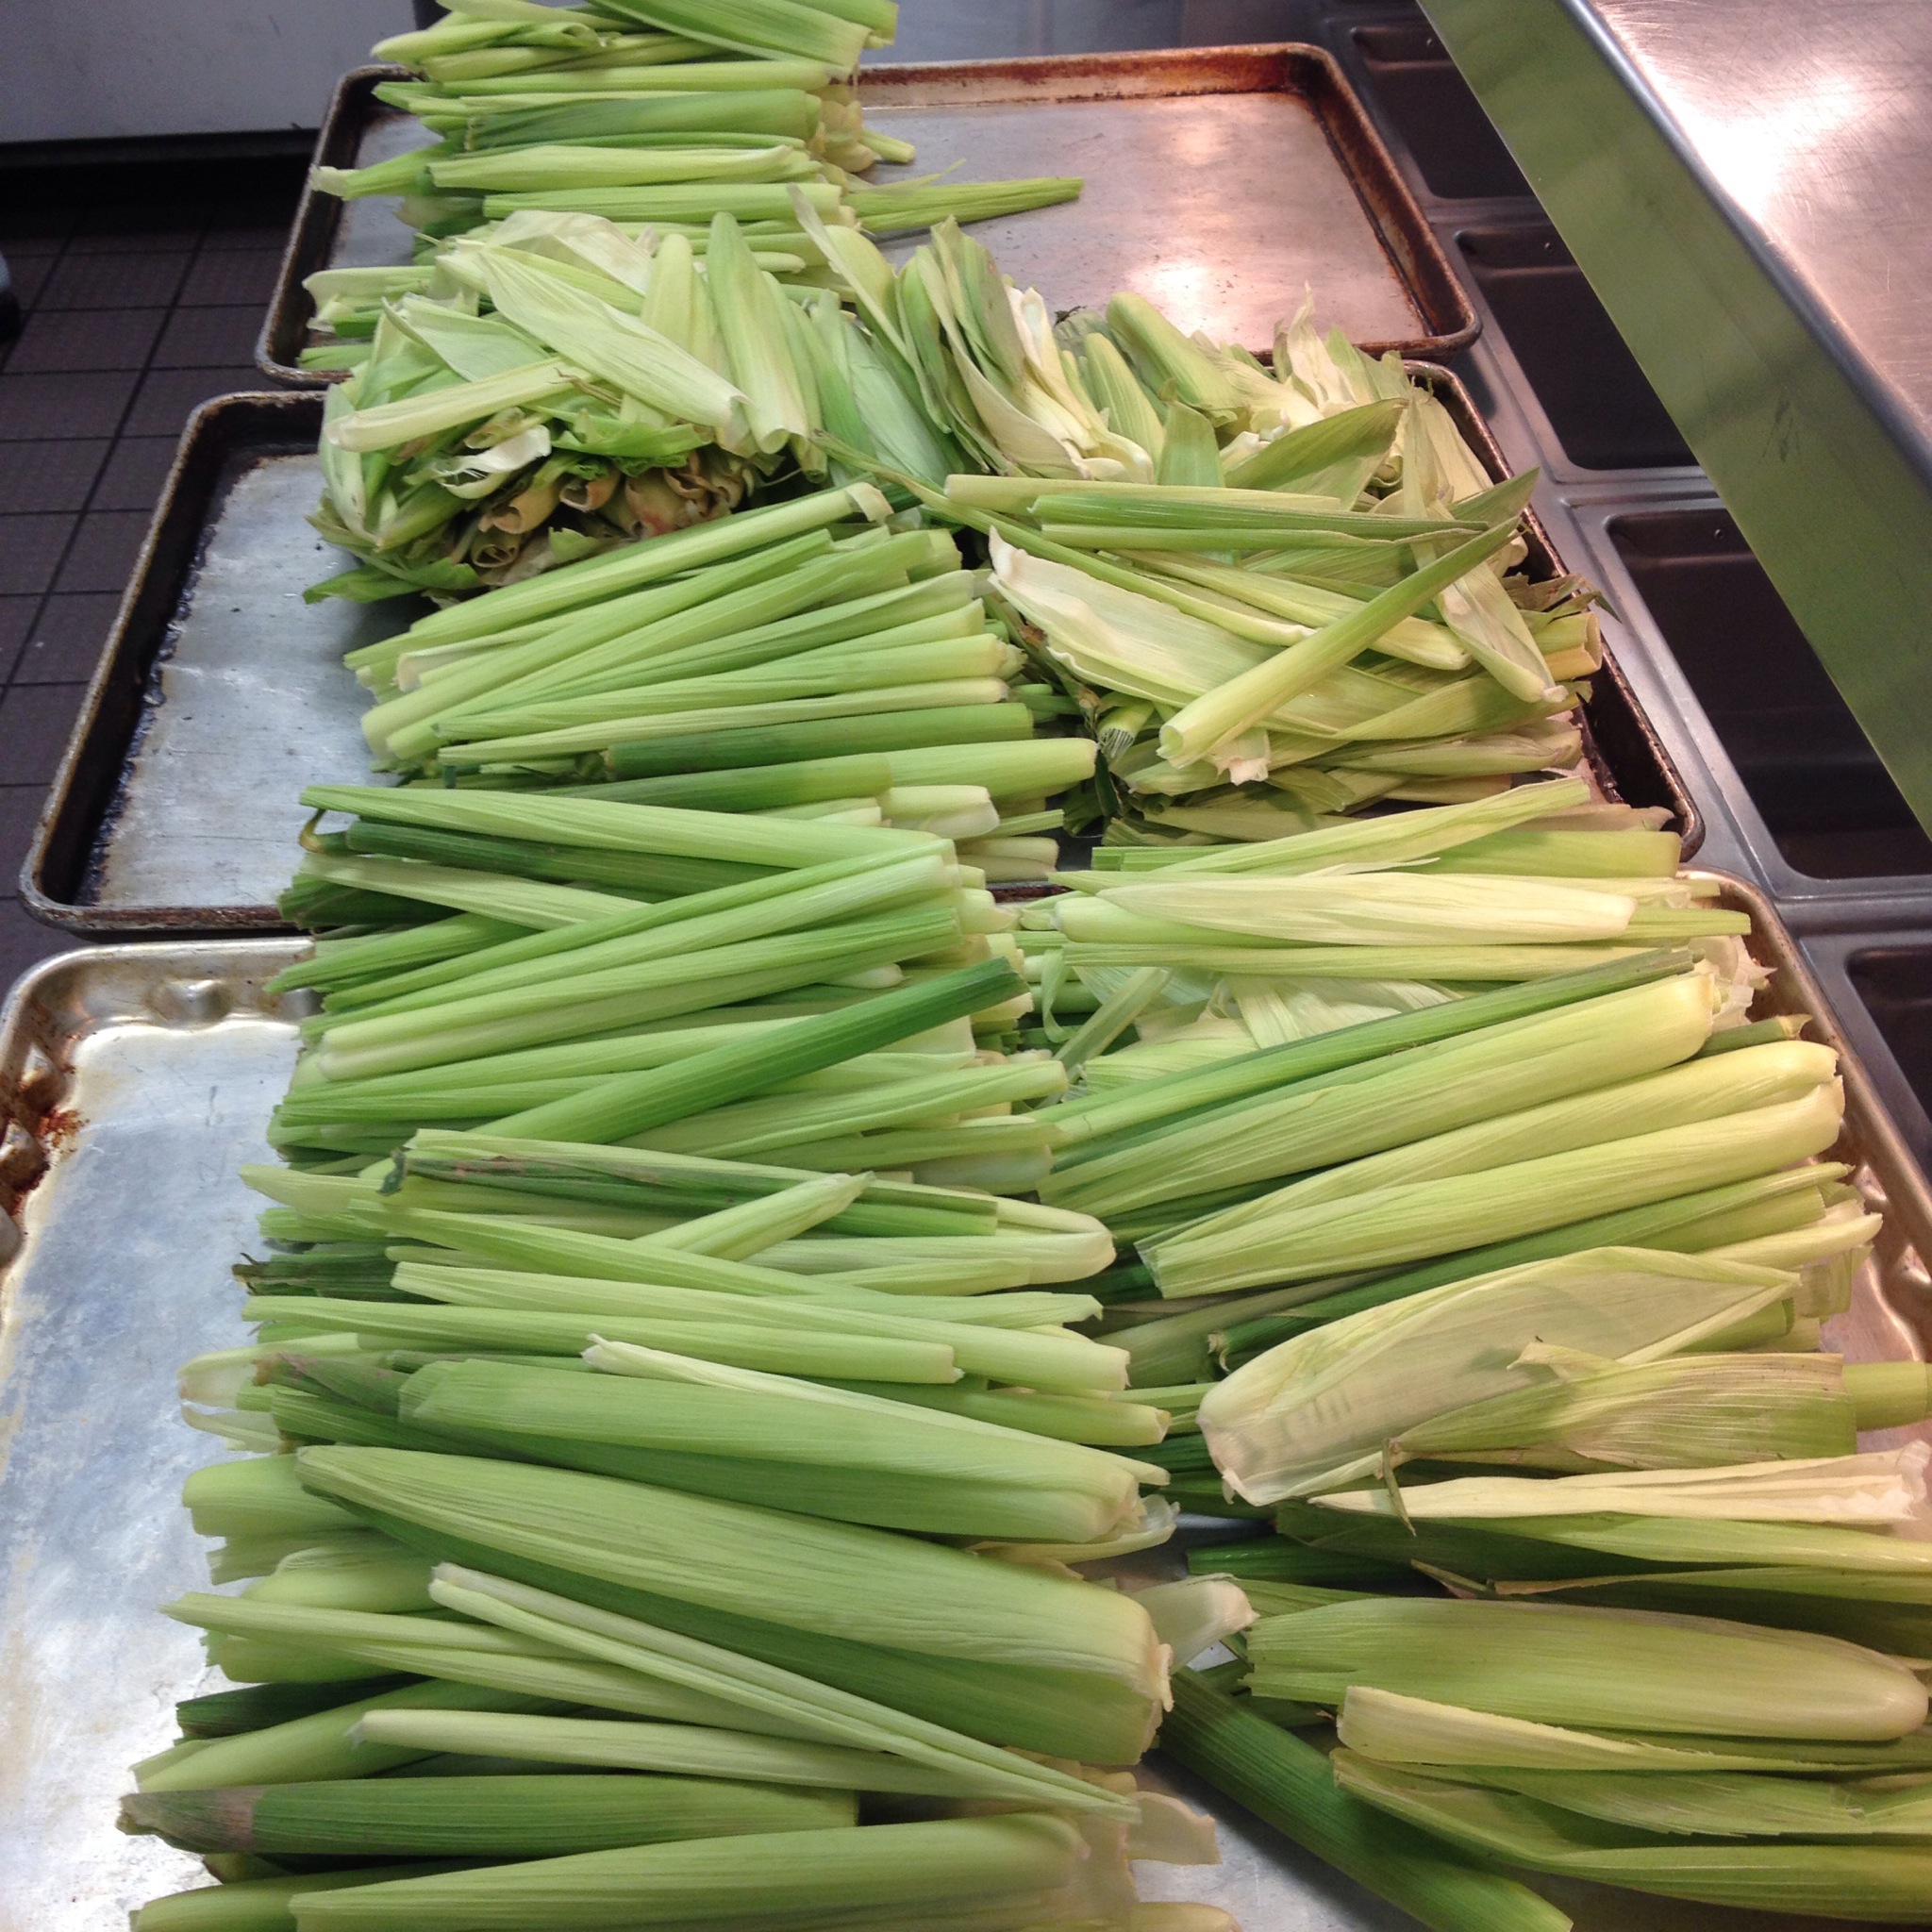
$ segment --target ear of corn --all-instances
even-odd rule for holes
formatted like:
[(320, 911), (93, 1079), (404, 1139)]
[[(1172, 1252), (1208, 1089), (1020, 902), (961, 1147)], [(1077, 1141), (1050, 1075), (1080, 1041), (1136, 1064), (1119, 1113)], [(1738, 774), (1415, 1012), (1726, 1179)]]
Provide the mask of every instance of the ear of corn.
[(1790, 1277), (1772, 1272), (1634, 1250), (1604, 1250), (1539, 1263), (1437, 1289), (1327, 1324), (1271, 1351), (1210, 1390), (1201, 1407), (1201, 1427), (1220, 1469), (1249, 1501), (1265, 1502), (1329, 1488), (1378, 1466), (1389, 1441), (1471, 1398), (1534, 1389), (1544, 1377), (1522, 1356), (1534, 1342), (1617, 1359), (1669, 1353), (1790, 1292)]
[(1462, 1855), (1428, 1831), (1390, 1830), (1392, 1821), (1338, 1789), (1319, 1750), (1247, 1709), (1195, 1673), (1183, 1671), (1175, 1675), (1175, 1706), (1163, 1732), (1166, 1748), (1182, 1762), (1302, 1844), (1396, 1906), (1448, 1932), (1562, 1932), (1567, 1915), (1519, 1883)]
[[(1162, 1675), (1150, 1624), (1131, 1602), (1039, 1574), (844, 1524), (816, 1524), (743, 1505), (691, 1499), (629, 1483), (567, 1472), (377, 1450), (312, 1449), (298, 1457), (306, 1482), (355, 1500), (358, 1507), (420, 1525), (430, 1533), (548, 1567), (829, 1639), (845, 1635), (857, 1604), (865, 1604), (871, 1646), (882, 1653), (1027, 1667), (1091, 1684), (1096, 1700), (1109, 1682), (1151, 1707), (1161, 1695)], [(899, 1592), (886, 1596), (877, 1565), (890, 1561), (902, 1573)], [(976, 1602), (985, 1620), (975, 1633), (961, 1610)]]
[(625, 1846), (776, 1831), (818, 1831), (857, 1824), (856, 1804), (850, 1792), (807, 1792), (719, 1778), (512, 1774), (505, 1776), (355, 1779), (275, 1785), (260, 1791), (214, 1790), (136, 1795), (123, 1801), (123, 1829), (157, 1833), (187, 1850), (326, 1856), (367, 1850), (395, 1856), (516, 1856), (541, 1857)]
[[(1255, 1693), (1334, 1705), (1354, 1683), (1559, 1726), (1857, 1741), (1904, 1737), (1925, 1722), (1925, 1690), (1907, 1667), (1875, 1653), (1805, 1633), (1766, 1631), (1716, 1620), (1555, 1605), (1430, 1599), (1365, 1598), (1262, 1620), (1248, 1635)], [(1774, 1678), (1778, 1696), (1767, 1703), (1761, 1687)]]
[(889, 1907), (908, 1913), (988, 1895), (989, 1881), (1017, 1900), (1066, 1887), (1082, 1852), (1074, 1827), (1047, 1813), (1019, 1812), (1004, 1816), (877, 1826), (862, 1831), (767, 1833), (709, 1851), (699, 1841), (580, 1855), (573, 1858), (298, 1895), (292, 1907), (298, 1932), (374, 1931), (420, 1924), (425, 1914), (447, 1925), (483, 1932), (569, 1917), (586, 1927), (635, 1925), (643, 1912), (663, 1922), (717, 1919), (767, 1909), (782, 1898), (789, 1912)]
[(1523, 1796), (1443, 1781), (1342, 1755), (1335, 1769), (1346, 1791), (1475, 1856), (1497, 1857), (1518, 1866), (1724, 1906), (1911, 1923), (1927, 1909), (1924, 1865), (1914, 1853), (1872, 1845), (1683, 1843), (1583, 1819)]

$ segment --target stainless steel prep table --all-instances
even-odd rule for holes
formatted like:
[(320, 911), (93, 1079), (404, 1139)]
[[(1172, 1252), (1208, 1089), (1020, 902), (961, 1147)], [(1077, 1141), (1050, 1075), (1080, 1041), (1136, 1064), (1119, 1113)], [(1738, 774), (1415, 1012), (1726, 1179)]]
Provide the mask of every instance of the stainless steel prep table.
[(1425, 0), (1429, 17), (1898, 784), (1923, 818), (1932, 818), (1932, 135), (1923, 107), (1932, 77), (1932, 9), (1907, 0), (1794, 9), (1727, 0)]

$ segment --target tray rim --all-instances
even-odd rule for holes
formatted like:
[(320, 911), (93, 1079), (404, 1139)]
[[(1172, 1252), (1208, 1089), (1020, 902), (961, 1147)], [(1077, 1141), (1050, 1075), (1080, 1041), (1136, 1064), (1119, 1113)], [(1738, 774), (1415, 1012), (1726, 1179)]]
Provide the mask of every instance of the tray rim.
[[(998, 59), (882, 64), (858, 70), (858, 88), (886, 94), (880, 105), (925, 105), (910, 95), (938, 89), (934, 101), (1037, 102), (1171, 97), (1245, 92), (1294, 92), (1306, 100), (1424, 334), (1358, 342), (1367, 353), (1436, 358), (1464, 349), (1481, 333), (1481, 317), (1391, 151), (1340, 61), (1324, 48), (1307, 42), (1285, 41)], [(344, 204), (315, 190), (310, 179), (305, 183), (255, 350), (256, 366), (270, 378), (295, 388), (326, 389), (342, 377), (303, 369), (295, 359), (308, 323), (303, 277), (325, 260)], [(319, 131), (312, 166), (353, 166), (363, 116), (376, 85), (410, 77), (408, 68), (384, 64), (354, 68), (339, 78)], [(1151, 79), (1169, 83), (1158, 87), (1128, 85)], [(975, 86), (1010, 92), (969, 92)]]
[(1923, 1264), (1932, 1261), (1932, 1184), (1913, 1154), (1857, 1049), (1848, 1038), (1798, 941), (1766, 890), (1737, 874), (1713, 868), (1689, 867), (1686, 871), (1720, 881), (1719, 903), (1746, 912), (1753, 922), (1749, 941), (1754, 958), (1773, 970), (1773, 979), (1757, 998), (1773, 991), (1778, 1010), (1806, 1012), (1811, 1032), (1837, 1054), (1845, 1098), (1845, 1124), (1842, 1137), (1883, 1191), (1888, 1236), (1902, 1237)]
[[(1633, 688), (1606, 642), (1600, 670), (1591, 675), (1609, 686), (1636, 725), (1647, 754), (1655, 763), (1681, 827), (1680, 863), (1701, 849), (1707, 830), (1704, 815), (1661, 735), (1639, 702)], [(1459, 429), (1498, 481), (1512, 475), (1510, 464), (1465, 381), (1448, 367), (1418, 358), (1405, 358), (1405, 372), (1436, 391), (1450, 394)], [(1540, 549), (1555, 575), (1567, 568), (1546, 525), (1532, 504), (1523, 513), (1523, 527), (1533, 553)], [(1588, 707), (1579, 707), (1587, 759), (1598, 779), (1616, 777), (1591, 726)]]
[[(64, 897), (48, 884), (58, 841), (80, 836), (73, 822), (83, 812), (94, 818), (92, 839), (105, 814), (92, 812), (93, 761), (99, 733), (115, 737), (117, 783), (138, 725), (147, 679), (164, 643), (188, 574), (208, 528), (208, 515), (219, 465), (230, 447), (220, 441), (235, 417), (261, 413), (288, 419), (290, 442), (312, 442), (320, 428), (322, 397), (317, 391), (242, 391), (209, 399), (196, 408), (188, 420), (52, 783), (47, 791), (18, 880), (22, 904), (41, 923), (83, 938), (234, 934), (266, 936), (288, 930), (271, 918), (273, 908), (168, 906), (116, 908), (85, 905)], [(108, 715), (124, 695), (135, 707), (125, 737)], [(168, 553), (175, 539), (186, 548), (185, 559), (174, 568)]]

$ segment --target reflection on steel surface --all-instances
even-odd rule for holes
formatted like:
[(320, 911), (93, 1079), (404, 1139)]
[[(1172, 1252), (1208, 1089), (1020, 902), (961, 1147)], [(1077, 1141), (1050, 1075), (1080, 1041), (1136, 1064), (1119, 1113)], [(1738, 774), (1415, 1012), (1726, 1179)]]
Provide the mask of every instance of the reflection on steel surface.
[[(866, 67), (860, 79), (868, 116), (918, 146), (917, 171), (962, 180), (1079, 173), (1088, 184), (1080, 201), (973, 225), (1019, 285), (1037, 284), (1058, 309), (1094, 303), (1128, 288), (1176, 310), (1174, 319), (1262, 350), (1311, 286), (1323, 319), (1371, 349), (1443, 355), (1473, 339), (1474, 314), (1398, 171), (1332, 58), (1316, 47), (1284, 44)], [(385, 196), (347, 204), (308, 190), (300, 206), (257, 354), (258, 365), (276, 379), (316, 388), (333, 379), (299, 369), (310, 307), (300, 281), (319, 267), (408, 261), (412, 238)], [(404, 70), (374, 67), (342, 77), (317, 142), (318, 163), (366, 165), (423, 142), (419, 124), (375, 100), (374, 87)], [(902, 255), (917, 238), (888, 244)]]

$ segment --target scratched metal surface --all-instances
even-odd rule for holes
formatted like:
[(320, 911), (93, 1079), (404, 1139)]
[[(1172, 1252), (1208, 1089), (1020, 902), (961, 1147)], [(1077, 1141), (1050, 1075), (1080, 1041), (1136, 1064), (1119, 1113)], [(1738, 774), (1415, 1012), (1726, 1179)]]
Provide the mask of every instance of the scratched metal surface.
[(1788, 11), (1747, 0), (1591, 0), (1588, 9), (1682, 138), (1686, 151), (1749, 232), (1751, 241), (1808, 301), (1814, 325), (1833, 335), (1840, 361), (1864, 367), (1922, 441), (1922, 462), (1932, 468), (1932, 305), (1928, 305), (1928, 189), (1932, 189), (1932, 126), (1924, 108), (1932, 70), (1932, 10), (1920, 0), (1869, 0)]
[[(192, 1354), (244, 1340), (227, 1267), (247, 1242), (258, 1203), (235, 1177), (240, 1163), (265, 1157), (264, 1125), (294, 1063), (294, 1011), (262, 995), (262, 982), (303, 952), (303, 941), (174, 941), (77, 952), (48, 962), (20, 983), (0, 1021), (0, 1932), (119, 1932), (131, 1906), (196, 1879), (195, 1860), (112, 1824), (127, 1765), (173, 1740), (172, 1702), (217, 1686), (192, 1634), (153, 1613), (173, 1593), (205, 1585), (202, 1550), (176, 1501), (182, 1479), (222, 1451), (177, 1421), (173, 1370)], [(1403, 1932), (1414, 1923), (1156, 1757), (1149, 1774), (1217, 1814), (1224, 1859), (1219, 1868), (1139, 1867), (1143, 1896), (1221, 1904), (1250, 1932)], [(1918, 1255), (1932, 1239), (1932, 1199), (1855, 1058), (1847, 1056), (1848, 1132), (1834, 1155), (1856, 1163), (1861, 1189), (1886, 1202), (1892, 1226), (1828, 1340), (1860, 1358), (1926, 1356), (1928, 1283)], [(1550, 1882), (1581, 1932), (1804, 1932), (1817, 1921), (1732, 1911)], [(1758, 922), (1753, 950), (1775, 974), (1757, 1011), (1826, 1010), (1795, 948), (1753, 889), (1726, 880), (1723, 898)], [(1226, 1525), (1193, 1520), (1192, 1539), (1221, 1540)], [(1120, 1569), (1174, 1561), (1171, 1552), (1125, 1560)], [(1827, 1014), (1818, 1033), (1842, 1046)]]
[[(1079, 201), (973, 225), (1019, 286), (1041, 286), (1058, 309), (1100, 303), (1124, 289), (1145, 294), (1180, 323), (1265, 351), (1307, 286), (1316, 290), (1322, 319), (1365, 346), (1445, 355), (1474, 336), (1474, 316), (1420, 211), (1339, 70), (1318, 49), (1287, 44), (873, 67), (861, 76), (866, 113), (882, 130), (914, 142), (919, 157), (911, 169), (880, 169), (877, 181), (938, 174), (952, 181), (1079, 174), (1086, 184)], [(412, 236), (395, 218), (392, 196), (341, 204), (311, 191), (304, 194), (258, 350), (258, 364), (276, 379), (315, 387), (330, 379), (297, 366), (311, 309), (301, 280), (319, 267), (408, 262)], [(365, 69), (342, 77), (318, 142), (317, 158), (336, 166), (368, 165), (426, 142), (419, 124), (375, 99), (374, 86), (398, 70)], [(887, 253), (902, 258), (921, 237), (890, 242)]]
[[(409, 262), (415, 233), (398, 219), (399, 200), (390, 196), (374, 196), (342, 203), (328, 266), (336, 267), (386, 266)], [(371, 166), (436, 142), (431, 132), (413, 117), (385, 108), (368, 124), (355, 165)]]
[(237, 1288), (226, 1273), (252, 1229), (254, 1206), (235, 1176), (240, 1162), (266, 1158), (263, 1125), (293, 1066), (293, 1024), (263, 1005), (260, 983), (294, 952), (293, 942), (225, 942), (77, 951), (43, 964), (19, 985), (0, 1027), (0, 1121), (6, 1124), (0, 1221), (0, 1932), (117, 1932), (142, 1900), (195, 1881), (197, 1861), (151, 1839), (121, 1835), (113, 1820), (129, 1764), (173, 1741), (172, 1701), (215, 1686), (195, 1634), (155, 1614), (157, 1604), (207, 1582), (201, 1544), (177, 1504), (182, 1479), (223, 1449), (178, 1422), (173, 1371), (192, 1355), (237, 1341)]
[(96, 845), (88, 899), (98, 908), (267, 908), (288, 880), (294, 839), (306, 816), (296, 800), (304, 783), (367, 781), (367, 751), (358, 721), (369, 694), (341, 668), (344, 652), (402, 626), (393, 606), (302, 602), (302, 589), (352, 561), (318, 538), (305, 520), (322, 493), (319, 460), (312, 455), (275, 454), (244, 460), (213, 503), (200, 558), (180, 596), (169, 648), (153, 672), (147, 713)]
[[(1182, 327), (1264, 350), (1308, 287), (1316, 292), (1321, 320), (1358, 341), (1398, 341), (1418, 333), (1417, 312), (1307, 100), (1289, 93), (1231, 93), (1131, 100), (867, 106), (868, 120), (918, 146), (918, 172), (946, 173), (950, 180), (1075, 174), (1086, 180), (1079, 202), (971, 225), (1016, 286), (1041, 288), (1056, 309), (1103, 305), (1115, 292), (1139, 292)], [(888, 255), (902, 259), (924, 238), (908, 236), (887, 246)]]

